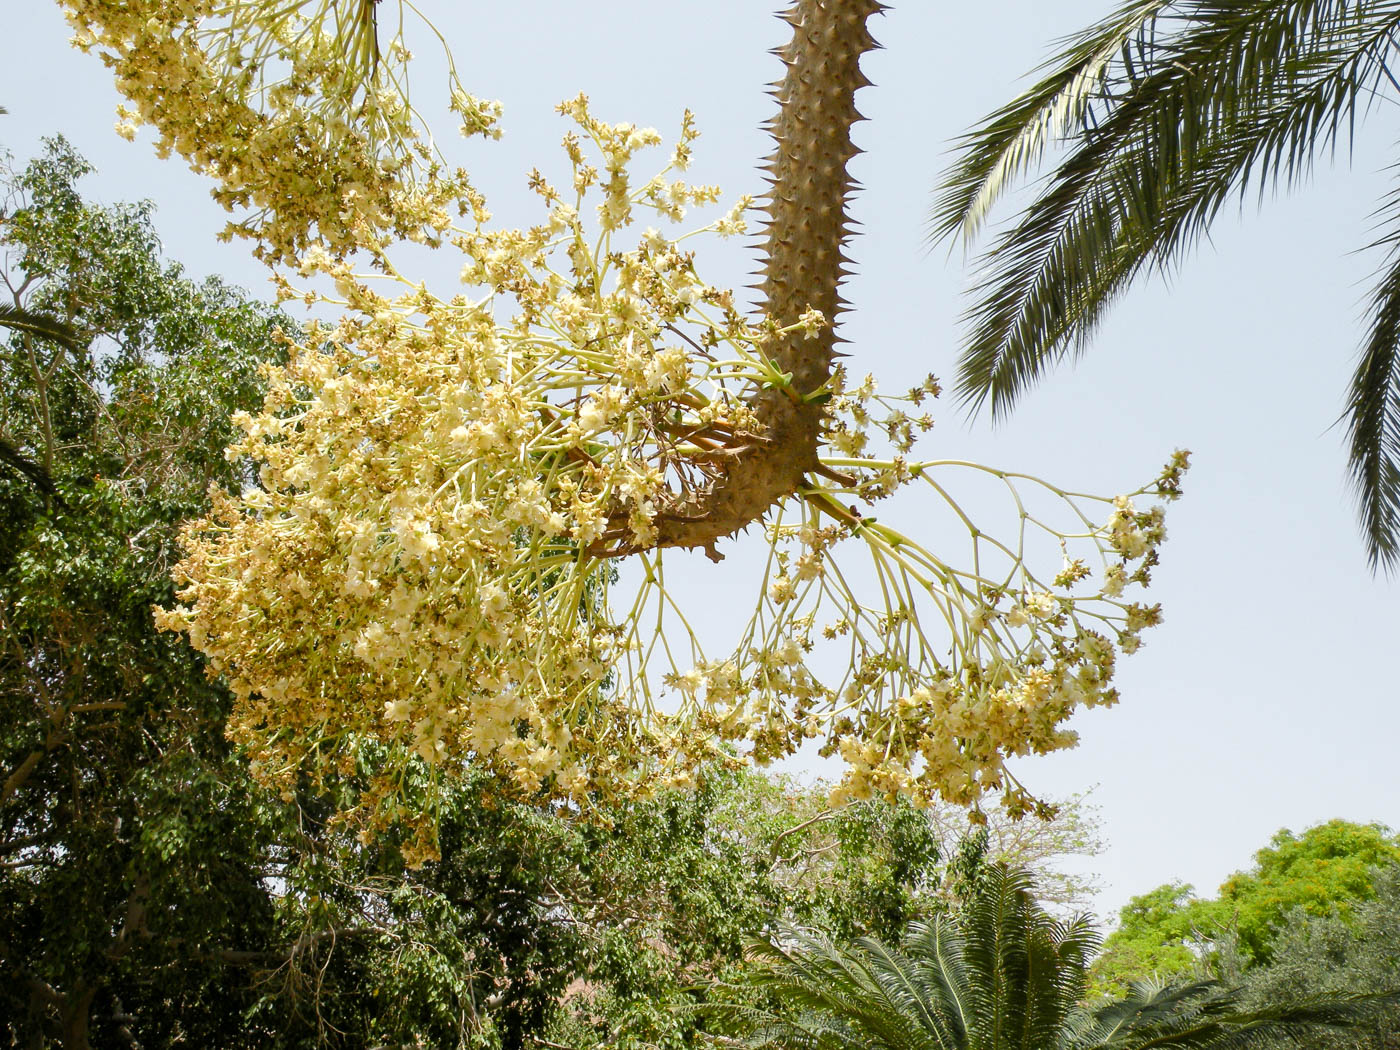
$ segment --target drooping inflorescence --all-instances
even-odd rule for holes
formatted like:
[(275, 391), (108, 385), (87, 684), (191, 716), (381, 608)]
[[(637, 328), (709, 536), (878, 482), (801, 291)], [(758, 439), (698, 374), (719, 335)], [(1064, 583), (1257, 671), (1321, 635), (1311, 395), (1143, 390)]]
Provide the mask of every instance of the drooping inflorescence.
[[(400, 239), (436, 243), (458, 209), (482, 206), (464, 171), (449, 168), (433, 149), (405, 94), (405, 68), (411, 57), (399, 33), (382, 49), (368, 18), (375, 6), (352, 0), (61, 0), (79, 49), (99, 52), (131, 106), (119, 108), (118, 133), (132, 139), (139, 124), (154, 127), (160, 155), (177, 154), (216, 183), (212, 195), (227, 211), (240, 213), (223, 235), (251, 240), (257, 255), (271, 264), (292, 265), (314, 243), (339, 256), (380, 249)], [(466, 94), (450, 68), (451, 105), (465, 134), (495, 137), (499, 107)]]
[[(158, 613), (164, 627), (185, 631), (238, 698), (230, 729), (264, 782), (288, 791), (304, 778), (355, 784), (341, 803), (372, 831), (399, 821), (421, 826), (414, 857), (431, 856), (431, 815), (418, 786), (469, 765), (493, 771), (501, 792), (586, 810), (692, 780), (708, 762), (773, 761), (811, 741), (848, 764), (833, 801), (879, 793), (975, 803), (996, 791), (1015, 812), (1037, 805), (1006, 768), (1008, 757), (1071, 746), (1066, 720), (1080, 707), (1114, 703), (1113, 664), (1160, 612), (1122, 597), (1126, 587), (1146, 583), (1164, 533), (1161, 512), (1132, 503), (1146, 493), (1175, 497), (1186, 456), (1180, 453), (1153, 485), (1111, 500), (1077, 495), (1025, 475), (910, 456), (937, 381), (890, 399), (834, 361), (855, 103), (873, 1), (801, 0), (787, 16), (794, 29), (774, 129), (759, 311), (748, 316), (731, 292), (704, 279), (692, 236), (745, 234), (754, 203), (745, 197), (707, 225), (680, 236), (661, 232), (721, 195), (682, 179), (697, 133), (688, 113), (669, 162), (644, 180), (633, 169), (661, 139), (655, 131), (597, 120), (581, 95), (559, 107), (570, 120), (564, 180), (531, 174), (543, 218), (530, 229), (495, 229), (464, 176), (424, 163), (380, 166), (373, 186), (343, 166), (293, 200), (298, 164), (269, 151), (272, 131), (323, 138), (332, 155), (413, 154), (411, 126), (385, 136), (292, 94), (270, 110), (224, 70), (217, 104), (249, 116), (219, 128), (166, 107), (176, 85), (132, 72), (165, 48), (182, 57), (172, 68), (204, 85), (216, 60), (201, 34), (213, 8), (65, 0), (79, 29), (107, 52), (140, 118), (156, 123), (162, 141), (224, 181), (268, 187), (263, 218), (244, 226), (274, 266), (283, 296), (333, 307), (339, 318), (291, 338), (288, 366), (268, 370), (269, 397), (230, 453), (255, 465), (259, 483), (217, 497), (213, 514), (186, 527), (178, 606)], [(725, 639), (696, 629), (664, 572), (673, 547), (706, 549), (750, 524), (764, 530), (769, 558), (748, 614)], [(967, 527), (973, 557), (963, 569), (873, 515), (873, 504), (918, 486)], [(427, 241), (461, 254), (462, 289), (440, 296), (398, 274), (389, 251), (395, 238)], [(1014, 515), (1002, 542), (951, 496), (955, 476), (972, 472), (1005, 487)], [(489, 130), (493, 107), (461, 94), (457, 108), (473, 131)], [(1047, 541), (1065, 552), (1057, 572), (1035, 570), (1032, 555)], [(273, 39), (322, 39), (307, 17)]]

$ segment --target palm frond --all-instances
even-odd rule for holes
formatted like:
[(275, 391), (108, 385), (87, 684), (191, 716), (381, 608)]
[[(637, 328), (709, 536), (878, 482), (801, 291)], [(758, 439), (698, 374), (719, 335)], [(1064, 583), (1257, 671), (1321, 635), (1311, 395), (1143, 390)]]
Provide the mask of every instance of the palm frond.
[(741, 1019), (732, 1008), (717, 1006), (706, 1012), (747, 1021), (749, 1046), (818, 1047), (833, 1050), (877, 1045), (894, 1050), (921, 1050), (940, 1029), (938, 1021), (929, 1022), (937, 1007), (924, 1001), (927, 995), (911, 962), (900, 953), (874, 940), (861, 940), (854, 950), (843, 949), (824, 939), (782, 926), (773, 941), (754, 943), (749, 950), (750, 959), (759, 964), (752, 983), (784, 1006), (781, 1013), (749, 1008)]
[[(1351, 143), (1357, 121), (1379, 97), (1400, 93), (1393, 67), (1400, 48), (1400, 0), (1172, 0), (1154, 6), (1141, 0), (1072, 41), (1041, 83), (969, 135), (934, 215), (935, 235), (976, 232), (995, 198), (1032, 167), (1056, 132), (1070, 148), (1043, 189), (981, 257), (956, 384), (963, 404), (1003, 416), (1054, 364), (1084, 349), (1109, 307), (1145, 271), (1169, 271), (1204, 237), (1225, 202), (1291, 186), (1307, 176), (1319, 155)], [(1400, 558), (1400, 263), (1392, 232), (1382, 242), (1392, 249), (1371, 302), (1371, 324), (1348, 398), (1350, 469), (1371, 568), (1393, 571)], [(1117, 57), (1108, 58), (1114, 39), (1122, 42)], [(1392, 226), (1400, 226), (1400, 209), (1392, 206)]]
[(81, 352), (82, 342), (77, 332), (69, 325), (51, 316), (30, 311), (19, 307), (0, 304), (0, 328), (41, 336), (54, 340), (74, 352)]
[(993, 864), (987, 868), (978, 891), (957, 919), (961, 936), (962, 996), (966, 1007), (969, 1046), (990, 1048), (1021, 1047), (1030, 1050), (1052, 1044), (1071, 1006), (1083, 994), (1085, 964), (1099, 941), (1086, 917), (1063, 924), (1046, 913), (1035, 900), (1033, 877), (1027, 872)]
[[(975, 288), (968, 340), (960, 362), (959, 389), (964, 401), (975, 406), (989, 399), (994, 415), (1005, 411), (1051, 364), (1084, 345), (1106, 308), (1144, 268), (1171, 266), (1204, 234), (1226, 199), (1305, 175), (1317, 151), (1350, 136), (1357, 109), (1392, 78), (1388, 64), (1400, 18), (1398, 0), (1248, 0), (1238, 3), (1185, 0), (1160, 13), (1150, 28), (1153, 47), (1138, 49), (1143, 63), (1105, 71), (1104, 88), (1072, 152), (1054, 172), (1049, 185), (986, 253), (986, 273)], [(1175, 33), (1154, 24), (1169, 20), (1182, 23)]]
[(864, 939), (859, 943), (870, 960), (872, 973), (884, 993), (884, 1006), (906, 1020), (900, 1028), (907, 1028), (913, 1044), (927, 1046), (931, 1043), (942, 1050), (958, 1050), (963, 1030), (955, 1017), (950, 1016), (942, 993), (944, 986), (930, 966), (930, 961), (892, 949), (878, 940)]
[(912, 923), (906, 936), (905, 949), (909, 955), (922, 961), (932, 991), (944, 1005), (943, 1021), (947, 1024), (949, 1045), (960, 1047), (964, 1044), (971, 1018), (967, 992), (967, 971), (962, 959), (963, 939), (947, 916), (939, 916), (931, 923)]
[(1131, 50), (1136, 40), (1141, 50), (1142, 35), (1173, 0), (1131, 0), (1111, 16), (1073, 39), (1064, 51), (1041, 67), (1052, 71), (1011, 104), (995, 112), (977, 132), (963, 137), (963, 157), (945, 181), (943, 194), (936, 203), (931, 226), (931, 240), (938, 241), (957, 234), (966, 242), (973, 241), (999, 197), (1019, 178), (1027, 174), (1042, 158), (1047, 145), (1082, 126), (1093, 100), (1103, 91), (1106, 77), (1112, 65), (1121, 58), (1131, 64)]
[(1349, 389), (1347, 408), (1349, 443), (1349, 467), (1365, 541), (1372, 569), (1383, 567), (1388, 573), (1400, 566), (1400, 191), (1394, 192), (1383, 210), (1393, 227), (1375, 246), (1387, 246), (1389, 253), (1372, 296), (1369, 314), (1372, 323)]

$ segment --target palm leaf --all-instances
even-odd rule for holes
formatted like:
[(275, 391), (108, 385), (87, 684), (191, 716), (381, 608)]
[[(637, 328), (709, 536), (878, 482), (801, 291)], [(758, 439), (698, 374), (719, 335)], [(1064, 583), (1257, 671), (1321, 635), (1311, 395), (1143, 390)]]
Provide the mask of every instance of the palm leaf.
[(1109, 70), (1172, 0), (1131, 0), (1112, 16), (1073, 39), (1068, 48), (1044, 67), (1052, 71), (1017, 100), (993, 114), (978, 132), (964, 137), (964, 157), (944, 182), (944, 194), (936, 204), (931, 233), (936, 241), (957, 234), (969, 242), (974, 239), (1000, 195), (1041, 160), (1047, 145), (1082, 125), (1094, 98), (1102, 91)]
[(1388, 216), (1395, 227), (1379, 244), (1389, 247), (1388, 257), (1371, 300), (1371, 325), (1350, 387), (1348, 400), (1349, 466), (1372, 567), (1383, 566), (1389, 571), (1400, 565), (1400, 350), (1400, 228), (1400, 190), (1388, 201)]
[(747, 1024), (749, 1045), (859, 1049), (873, 1043), (896, 1050), (921, 1050), (930, 1031), (918, 1022), (921, 989), (915, 980), (911, 985), (908, 960), (875, 941), (863, 940), (855, 951), (844, 950), (828, 941), (789, 927), (781, 927), (774, 942), (757, 942), (750, 947), (749, 959), (761, 965), (752, 982), (784, 1007), (781, 1013), (750, 1008), (738, 1012), (727, 1006), (711, 1007), (704, 1012)]
[(82, 351), (82, 343), (78, 334), (70, 325), (50, 316), (29, 311), (19, 307), (0, 304), (0, 327), (24, 333), (41, 336), (54, 340), (76, 353)]
[[(960, 365), (959, 388), (966, 402), (991, 398), (993, 413), (1004, 411), (1056, 360), (1084, 344), (1106, 305), (1146, 266), (1171, 266), (1204, 234), (1227, 198), (1276, 179), (1295, 180), (1305, 173), (1318, 146), (1336, 143), (1340, 129), (1350, 125), (1358, 92), (1388, 75), (1383, 52), (1400, 20), (1400, 3), (1366, 4), (1368, 20), (1354, 7), (1311, 13), (1315, 31), (1300, 43), (1293, 11), (1283, 18), (1278, 8), (1333, 7), (1331, 3), (1254, 2), (1224, 6), (1236, 15), (1198, 25), (1155, 48), (1158, 66), (1137, 70), (1130, 83), (1107, 89), (1095, 129), (1076, 138), (1076, 148), (1054, 172), (1049, 186), (987, 253), (988, 273), (975, 290), (971, 329)], [(1308, 49), (1297, 58), (1276, 54), (1290, 41)], [(1202, 20), (1206, 2), (1187, 4)], [(1252, 76), (1256, 83), (1246, 89), (1236, 81)], [(1252, 21), (1237, 14), (1242, 8), (1255, 11)], [(1273, 40), (1274, 48), (1261, 49), (1260, 40)]]
[[(945, 917), (939, 917), (931, 924), (913, 923), (904, 941), (906, 950), (912, 957), (922, 960), (932, 993), (943, 1006), (943, 1011), (939, 1016), (942, 1032), (946, 1029), (946, 1045), (957, 1047), (964, 1045), (971, 1018), (966, 993), (967, 976), (962, 957), (962, 939), (953, 924)], [(940, 1037), (940, 1047), (945, 1044)]]
[[(1145, 270), (1170, 270), (1206, 233), (1225, 201), (1297, 182), (1321, 152), (1350, 141), (1356, 120), (1382, 91), (1399, 86), (1391, 71), (1400, 21), (1400, 0), (1177, 0), (1159, 5), (1133, 4), (1077, 40), (1055, 62), (1055, 72), (969, 137), (934, 218), (937, 236), (973, 232), (1011, 175), (1023, 173), (1047, 136), (1083, 117), (1046, 187), (986, 252), (968, 316), (969, 332), (959, 364), (958, 388), (964, 403), (1003, 415), (1054, 363), (1083, 350), (1109, 305)], [(1383, 279), (1373, 302), (1373, 327), (1350, 398), (1353, 473), (1371, 563), (1393, 568), (1400, 556), (1400, 459), (1393, 348), (1397, 321), (1386, 313), (1397, 282)], [(1057, 111), (1050, 104), (1090, 72), (1097, 78), (1097, 92), (1084, 85)], [(1105, 59), (1114, 39), (1124, 41), (1117, 59)]]

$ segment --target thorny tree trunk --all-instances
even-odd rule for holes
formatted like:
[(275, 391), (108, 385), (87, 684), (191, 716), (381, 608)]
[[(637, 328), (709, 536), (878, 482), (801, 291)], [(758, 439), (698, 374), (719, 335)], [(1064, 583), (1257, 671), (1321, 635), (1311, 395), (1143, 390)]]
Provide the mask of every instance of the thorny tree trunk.
[(710, 488), (668, 514), (658, 515), (659, 547), (703, 547), (717, 560), (712, 544), (763, 517), (769, 509), (798, 490), (805, 475), (816, 467), (822, 407), (804, 400), (830, 378), (837, 340), (832, 327), (845, 305), (838, 288), (847, 271), (843, 248), (851, 233), (846, 204), (855, 187), (846, 166), (858, 151), (851, 141), (852, 126), (861, 119), (854, 105), (855, 92), (869, 83), (859, 68), (861, 56), (877, 47), (865, 23), (886, 8), (876, 0), (798, 0), (782, 17), (793, 26), (793, 39), (778, 52), (787, 67), (785, 78), (774, 87), (780, 113), (769, 123), (776, 147), (766, 166), (772, 187), (766, 201), (767, 234), (762, 256), (761, 309), (782, 325), (793, 324), (809, 307), (819, 310), (829, 322), (814, 339), (798, 333), (780, 339), (768, 352), (782, 371), (792, 373), (791, 390), (763, 390), (754, 408), (766, 429), (763, 438), (735, 457), (725, 474)]

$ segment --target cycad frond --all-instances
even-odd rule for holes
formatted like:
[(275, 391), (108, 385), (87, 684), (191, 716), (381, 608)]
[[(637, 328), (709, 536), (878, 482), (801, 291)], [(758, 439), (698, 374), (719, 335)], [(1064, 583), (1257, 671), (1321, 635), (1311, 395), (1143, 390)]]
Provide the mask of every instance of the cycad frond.
[(927, 961), (906, 955), (874, 939), (863, 939), (860, 943), (870, 961), (870, 971), (882, 990), (884, 1003), (879, 1004), (891, 1014), (903, 1017), (902, 1029), (908, 1029), (912, 1045), (927, 1045), (931, 1043), (942, 1050), (957, 1050), (960, 1026), (951, 1022), (940, 993), (941, 984), (929, 980)]
[(931, 991), (945, 1007), (941, 1017), (947, 1028), (947, 1046), (963, 1047), (971, 1018), (967, 989), (967, 973), (963, 958), (963, 941), (953, 924), (943, 916), (930, 923), (915, 923), (911, 925), (905, 940), (905, 950), (910, 956), (921, 960)]
[(741, 1018), (729, 1007), (711, 1011), (727, 1015), (730, 1020), (748, 1021), (750, 1046), (841, 1048), (877, 1045), (893, 1050), (925, 1050), (931, 1043), (954, 1050), (957, 1044), (943, 1041), (951, 1029), (937, 1001), (932, 1001), (914, 963), (899, 952), (873, 940), (862, 940), (855, 950), (844, 950), (828, 941), (790, 928), (781, 928), (774, 942), (759, 942), (750, 947), (750, 958), (760, 966), (753, 983), (783, 1005), (782, 1014), (750, 1010)]
[[(1042, 86), (1071, 79), (1084, 69), (1089, 41), (1106, 46), (1136, 10), (1146, 16), (1116, 60), (1096, 66), (1100, 89), (1077, 97), (1083, 123), (1068, 137), (1072, 150), (1053, 171), (1046, 187), (989, 249), (968, 315), (970, 330), (959, 367), (958, 387), (964, 402), (1003, 414), (1054, 363), (1083, 347), (1111, 302), (1145, 269), (1169, 268), (1203, 236), (1226, 200), (1296, 182), (1308, 172), (1319, 151), (1350, 141), (1356, 119), (1380, 92), (1399, 86), (1391, 70), (1400, 23), (1400, 0), (1177, 0), (1153, 9), (1129, 7), (1070, 46)], [(1357, 378), (1372, 385), (1352, 392), (1353, 468), (1372, 563), (1396, 563), (1397, 456), (1387, 412), (1394, 353), (1376, 342), (1388, 329), (1386, 283), (1375, 299), (1376, 323)], [(1019, 172), (1024, 167), (996, 160), (1041, 139), (1053, 125), (1035, 91), (995, 115), (969, 137), (934, 221), (939, 235), (975, 228), (990, 197), (1006, 182), (998, 171)], [(1017, 113), (1026, 120), (1018, 132), (1009, 122)]]
[(1044, 911), (1035, 900), (1033, 879), (1028, 872), (993, 865), (987, 869), (978, 892), (957, 919), (961, 945), (960, 972), (970, 1048), (1042, 1047), (1052, 1043), (1070, 1008), (1082, 994), (1085, 966), (1098, 941), (1087, 918), (1062, 924)]
[(1324, 1029), (1348, 1027), (1372, 1015), (1378, 1007), (1397, 1001), (1397, 993), (1343, 995), (1315, 998), (1277, 1005), (1260, 1011), (1240, 1011), (1239, 993), (1214, 981), (1200, 981), (1181, 986), (1135, 986), (1127, 997), (1091, 1013), (1083, 1012), (1070, 1027), (1064, 1050), (1239, 1050), (1282, 1038), (1296, 1040)]

